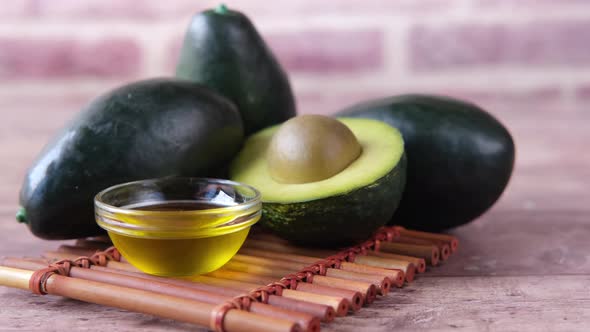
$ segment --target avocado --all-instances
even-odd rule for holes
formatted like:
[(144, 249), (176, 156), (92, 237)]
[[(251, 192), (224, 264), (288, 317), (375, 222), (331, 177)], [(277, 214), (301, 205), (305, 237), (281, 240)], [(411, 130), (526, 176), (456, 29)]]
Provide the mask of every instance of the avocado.
[[(261, 192), (263, 204), (263, 215), (261, 224), (285, 239), (301, 244), (319, 246), (334, 246), (350, 244), (367, 239), (375, 230), (389, 221), (397, 207), (404, 187), (406, 166), (403, 141), (400, 133), (394, 128), (379, 121), (363, 119), (331, 119), (335, 124), (317, 122), (317, 116), (304, 115), (292, 119), (279, 126), (275, 126), (262, 130), (247, 139), (242, 149), (230, 165), (230, 179), (252, 185)], [(275, 167), (282, 168), (283, 164), (275, 165), (268, 163), (280, 153), (285, 154), (281, 158), (297, 163), (297, 155), (302, 159), (296, 167), (287, 166), (282, 175), (291, 173), (297, 180), (288, 182), (273, 176), (271, 169)]]
[(235, 103), (243, 118), (246, 135), (275, 124), (281, 123), (295, 115), (296, 111), (294, 98), (287, 75), (251, 22), (244, 14), (221, 5), (218, 8), (204, 11), (193, 16), (185, 36), (176, 70), (176, 76), (203, 84), (227, 97)]
[(34, 235), (47, 239), (67, 239), (98, 235), (103, 233), (94, 220), (93, 198), (96, 193), (115, 184), (143, 179), (170, 176), (212, 176), (238, 152), (243, 141), (243, 128), (240, 116), (232, 102), (205, 87), (193, 82), (165, 78), (141, 81), (120, 87), (93, 100), (46, 146), (29, 169), (20, 193), (21, 208), (17, 218), (28, 225)]
[(515, 157), (515, 148), (513, 140), (507, 129), (494, 117), (476, 105), (456, 99), (446, 97), (429, 95), (401, 95), (357, 104), (339, 112), (338, 116), (375, 119), (383, 121), (399, 129), (404, 138), (408, 161), (407, 182), (401, 203), (391, 222), (414, 229), (437, 232), (468, 223), (482, 214), (492, 206), (503, 192), (511, 176)]

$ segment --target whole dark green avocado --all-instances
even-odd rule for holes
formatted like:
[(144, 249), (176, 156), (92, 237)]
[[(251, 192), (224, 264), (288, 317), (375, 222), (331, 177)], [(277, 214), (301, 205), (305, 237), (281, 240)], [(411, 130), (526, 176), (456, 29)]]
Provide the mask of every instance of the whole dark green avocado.
[(236, 104), (244, 122), (245, 134), (249, 135), (264, 128), (283, 122), (296, 114), (295, 102), (287, 75), (251, 22), (245, 15), (237, 11), (227, 9), (223, 4), (217, 8), (199, 13), (193, 17), (185, 36), (176, 70), (176, 76), (203, 84), (227, 97)]
[(227, 99), (196, 83), (174, 79), (163, 78), (141, 81), (120, 87), (97, 98), (84, 108), (44, 149), (30, 168), (26, 176), (20, 195), (21, 208), (17, 214), (17, 219), (27, 224), (36, 236), (47, 239), (66, 239), (98, 235), (104, 232), (95, 224), (93, 198), (96, 193), (112, 185), (142, 179), (169, 176), (213, 176), (239, 149), (243, 140), (243, 128), (240, 116), (234, 105)]
[(369, 118), (383, 121), (399, 129), (404, 139), (407, 158), (407, 177), (406, 188), (399, 207), (392, 219), (392, 223), (426, 231), (441, 231), (467, 223), (481, 215), (494, 204), (504, 190), (511, 176), (515, 157), (515, 147), (511, 135), (503, 125), (491, 115), (476, 105), (447, 97), (427, 95), (402, 95), (358, 104), (339, 112), (338, 116)]

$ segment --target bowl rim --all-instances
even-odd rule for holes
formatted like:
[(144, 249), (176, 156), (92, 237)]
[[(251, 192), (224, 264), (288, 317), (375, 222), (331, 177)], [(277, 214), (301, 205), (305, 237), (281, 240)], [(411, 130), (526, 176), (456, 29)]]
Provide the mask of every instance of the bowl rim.
[[(95, 210), (102, 210), (108, 213), (113, 213), (132, 216), (143, 216), (147, 217), (152, 216), (186, 216), (229, 213), (234, 213), (240, 211), (249, 209), (257, 205), (261, 205), (261, 193), (253, 186), (240, 182), (224, 179), (201, 177), (186, 177), (171, 176), (167, 177), (153, 178), (122, 183), (114, 185), (102, 190), (94, 196), (95, 214), (99, 213)], [(253, 192), (254, 196), (245, 202), (234, 205), (196, 210), (174, 211), (142, 210), (132, 209), (121, 207), (117, 207), (107, 203), (102, 199), (104, 195), (114, 190), (133, 185), (155, 183), (166, 180), (171, 180), (191, 182), (190, 181), (202, 182), (210, 184), (217, 184), (228, 185), (234, 187), (244, 187)]]
[[(255, 188), (247, 184), (224, 179), (191, 177), (179, 177), (175, 176), (140, 180), (122, 183), (106, 188), (94, 196), (94, 209), (95, 219), (98, 225), (107, 231), (129, 236), (134, 232), (141, 232), (156, 233), (180, 236), (183, 238), (196, 236), (200, 237), (208, 232), (220, 235), (225, 232), (229, 233), (256, 223), (262, 214), (262, 204), (260, 192)], [(128, 186), (150, 184), (156, 184), (163, 181), (178, 181), (185, 184), (193, 183), (225, 185), (235, 188), (239, 187), (244, 188), (252, 193), (252, 197), (247, 198), (245, 202), (225, 206), (196, 210), (174, 211), (142, 210), (114, 206), (104, 201), (103, 196), (110, 192)], [(164, 223), (150, 225), (144, 224), (126, 223), (120, 219), (126, 217), (169, 220), (171, 219), (210, 216), (212, 215), (233, 216), (229, 221), (222, 217), (219, 221), (207, 223), (203, 225)], [(157, 239), (162, 236), (152, 236)]]
[[(199, 228), (186, 232), (181, 229), (174, 230), (155, 228), (124, 223), (116, 220), (100, 216), (100, 221), (97, 219), (97, 224), (109, 233), (113, 232), (122, 236), (146, 239), (193, 239), (213, 237), (233, 233), (250, 227), (259, 221), (261, 214), (261, 210), (258, 210), (252, 214), (247, 216), (237, 223), (235, 221), (213, 227)], [(143, 233), (139, 236), (137, 232)], [(155, 233), (159, 235), (153, 235)]]

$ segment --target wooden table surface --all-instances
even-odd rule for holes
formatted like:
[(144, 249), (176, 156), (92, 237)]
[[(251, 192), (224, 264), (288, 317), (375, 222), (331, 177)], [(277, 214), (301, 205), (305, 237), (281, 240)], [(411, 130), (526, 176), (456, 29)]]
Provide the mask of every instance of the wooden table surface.
[[(355, 314), (323, 327), (324, 331), (410, 331), (414, 330), (485, 331), (523, 331), (588, 330), (590, 326), (590, 143), (590, 113), (520, 111), (498, 115), (514, 135), (517, 146), (517, 166), (509, 187), (498, 203), (480, 219), (453, 232), (461, 241), (460, 251), (450, 261), (420, 277), (412, 284), (400, 290), (396, 290)], [(43, 110), (33, 107), (9, 113), (0, 124), (0, 256), (37, 256), (44, 250), (55, 248), (62, 242), (42, 241), (32, 236), (27, 228), (14, 220), (18, 191), (26, 168), (47, 139), (74, 112), (43, 104)], [(143, 331), (194, 331), (194, 326), (154, 317), (52, 296), (37, 296), (24, 291), (0, 286), (0, 331), (56, 331), (66, 329), (76, 331), (113, 331), (139, 329)]]

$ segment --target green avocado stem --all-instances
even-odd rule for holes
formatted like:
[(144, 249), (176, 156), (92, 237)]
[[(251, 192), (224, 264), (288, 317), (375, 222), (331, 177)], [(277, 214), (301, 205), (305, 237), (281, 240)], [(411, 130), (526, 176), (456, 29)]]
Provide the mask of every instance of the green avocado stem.
[(218, 14), (227, 14), (229, 12), (228, 8), (225, 4), (221, 3), (215, 8), (215, 12)]
[(26, 211), (24, 207), (20, 207), (17, 212), (16, 215), (16, 220), (20, 223), (27, 223), (26, 212)]

